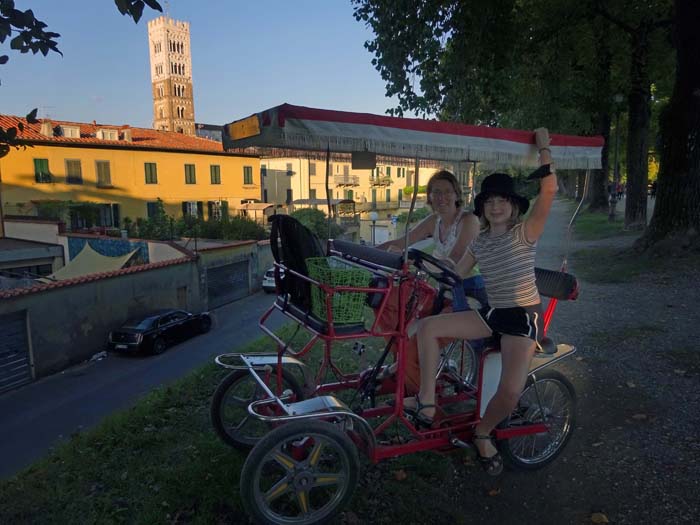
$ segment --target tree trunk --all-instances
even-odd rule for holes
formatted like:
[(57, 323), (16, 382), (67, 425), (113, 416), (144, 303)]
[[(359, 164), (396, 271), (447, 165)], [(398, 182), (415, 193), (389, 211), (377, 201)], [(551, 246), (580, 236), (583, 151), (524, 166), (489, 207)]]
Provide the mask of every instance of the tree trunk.
[(648, 70), (649, 46), (649, 39), (652, 28), (650, 22), (640, 24), (637, 31), (632, 34), (632, 50), (630, 80), (630, 91), (628, 97), (629, 114), (628, 123), (627, 158), (627, 185), (625, 215), (625, 229), (643, 229), (646, 225), (648, 170), (648, 157), (650, 118), (650, 84)]
[[(596, 170), (592, 173), (589, 210), (594, 211), (607, 211), (608, 207), (609, 162), (609, 144), (611, 124), (610, 110), (602, 109), (594, 118), (594, 126), (604, 138), (604, 144), (602, 152), (602, 170)], [(611, 100), (611, 76), (612, 54), (606, 33), (611, 30), (610, 23), (604, 22), (595, 25), (597, 55), (596, 82), (596, 95), (600, 100), (604, 97), (608, 100), (609, 104), (599, 104), (599, 107), (609, 108)]]
[(669, 104), (661, 116), (660, 123), (662, 139), (657, 193), (654, 214), (645, 234), (637, 243), (637, 248), (646, 249), (653, 245), (664, 255), (676, 253), (693, 244), (699, 249), (698, 234), (700, 227), (700, 32), (697, 25), (700, 20), (700, 3), (696, 0), (675, 0), (674, 36), (677, 59), (675, 85)]

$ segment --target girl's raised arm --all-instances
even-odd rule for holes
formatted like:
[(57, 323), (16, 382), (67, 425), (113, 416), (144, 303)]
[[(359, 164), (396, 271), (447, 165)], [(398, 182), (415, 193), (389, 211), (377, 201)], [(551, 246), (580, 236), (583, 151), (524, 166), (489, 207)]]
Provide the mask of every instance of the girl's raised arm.
[[(529, 242), (534, 242), (540, 237), (544, 230), (545, 224), (553, 201), (558, 189), (556, 175), (552, 166), (552, 172), (540, 180), (540, 191), (533, 207), (524, 224), (524, 230), (526, 238)], [(549, 148), (550, 142), (548, 131), (546, 128), (538, 128), (535, 132), (535, 136), (540, 158), (540, 165), (552, 165), (551, 152)]]

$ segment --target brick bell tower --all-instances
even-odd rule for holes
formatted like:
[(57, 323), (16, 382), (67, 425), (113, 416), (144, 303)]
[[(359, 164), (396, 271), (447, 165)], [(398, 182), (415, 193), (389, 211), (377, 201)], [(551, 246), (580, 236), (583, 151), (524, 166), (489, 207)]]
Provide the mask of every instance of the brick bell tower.
[(148, 22), (149, 49), (153, 100), (153, 128), (157, 130), (173, 131), (195, 136), (195, 123), (192, 81), (190, 36), (189, 23), (175, 20), (164, 15)]

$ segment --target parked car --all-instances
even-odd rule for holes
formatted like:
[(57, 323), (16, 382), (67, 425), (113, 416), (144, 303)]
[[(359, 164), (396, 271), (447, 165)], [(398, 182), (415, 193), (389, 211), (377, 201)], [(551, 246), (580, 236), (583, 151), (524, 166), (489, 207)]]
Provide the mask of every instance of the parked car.
[[(274, 272), (275, 271), (274, 267), (270, 267), (265, 273), (263, 277), (262, 284), (262, 289), (267, 293), (272, 293), (276, 291)], [(284, 275), (284, 271), (280, 270), (282, 278)]]
[(118, 330), (110, 332), (108, 346), (111, 351), (132, 353), (143, 351), (159, 354), (163, 353), (168, 346), (198, 334), (205, 333), (210, 330), (212, 322), (210, 314), (206, 312), (195, 314), (181, 310), (167, 309), (153, 312), (127, 320)]

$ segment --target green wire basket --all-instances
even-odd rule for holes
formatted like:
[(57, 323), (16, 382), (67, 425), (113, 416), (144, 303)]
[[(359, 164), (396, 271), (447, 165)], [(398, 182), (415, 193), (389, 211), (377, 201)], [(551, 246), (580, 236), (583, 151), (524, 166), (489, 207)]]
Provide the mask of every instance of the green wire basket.
[[(354, 267), (337, 258), (331, 257), (315, 257), (306, 259), (309, 277), (314, 280), (330, 286), (340, 286), (369, 287), (373, 275), (368, 271)], [(367, 293), (363, 292), (337, 292), (333, 294), (332, 305), (333, 323), (338, 324), (347, 324), (363, 322), (364, 309)], [(311, 285), (311, 307), (313, 315), (327, 322), (326, 294), (320, 287)]]

